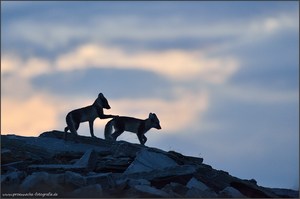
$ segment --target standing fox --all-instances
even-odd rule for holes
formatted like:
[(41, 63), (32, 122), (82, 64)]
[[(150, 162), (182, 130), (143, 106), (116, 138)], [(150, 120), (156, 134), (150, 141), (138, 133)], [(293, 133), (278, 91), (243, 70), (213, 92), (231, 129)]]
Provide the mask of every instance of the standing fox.
[(113, 118), (118, 116), (110, 115), (105, 115), (103, 112), (103, 108), (108, 109), (110, 109), (110, 107), (107, 100), (102, 93), (99, 93), (98, 97), (97, 98), (92, 105), (78, 109), (72, 111), (67, 114), (66, 119), (67, 126), (64, 130), (65, 134), (64, 135), (64, 139), (66, 139), (67, 132), (69, 129), (71, 133), (78, 135), (77, 130), (79, 127), (80, 123), (88, 121), (89, 123), (90, 133), (92, 137), (96, 137), (94, 135), (93, 125), (94, 121), (98, 116), (100, 119)]
[[(146, 144), (147, 139), (145, 135), (145, 133), (151, 129), (152, 128), (161, 129), (160, 123), (155, 113), (149, 113), (149, 117), (148, 118), (144, 120), (130, 117), (120, 116), (121, 117), (116, 117), (108, 122), (105, 127), (104, 136), (105, 134), (105, 139), (110, 140), (116, 140), (118, 136), (120, 136), (124, 131), (128, 131), (134, 133), (136, 133), (139, 140), (142, 145)], [(114, 132), (112, 135), (112, 127), (114, 127)]]

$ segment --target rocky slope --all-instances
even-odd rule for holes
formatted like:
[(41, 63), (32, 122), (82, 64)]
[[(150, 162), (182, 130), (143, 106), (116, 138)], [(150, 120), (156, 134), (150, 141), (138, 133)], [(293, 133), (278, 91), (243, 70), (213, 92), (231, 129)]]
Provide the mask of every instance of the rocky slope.
[(1, 197), (57, 197), (82, 197), (86, 198), (95, 197), (115, 198), (122, 197), (153, 197), (184, 198), (203, 197), (207, 198), (226, 197), (299, 197), (298, 191), (283, 189), (274, 189), (258, 186), (255, 180), (245, 180), (232, 176), (227, 172), (213, 169), (210, 165), (203, 164), (203, 158), (185, 156), (174, 151), (167, 151), (122, 141), (113, 142), (101, 139), (82, 136), (75, 137), (68, 133), (68, 141), (62, 140), (63, 132), (58, 131), (44, 132), (38, 137), (25, 137), (13, 135), (1, 135)]

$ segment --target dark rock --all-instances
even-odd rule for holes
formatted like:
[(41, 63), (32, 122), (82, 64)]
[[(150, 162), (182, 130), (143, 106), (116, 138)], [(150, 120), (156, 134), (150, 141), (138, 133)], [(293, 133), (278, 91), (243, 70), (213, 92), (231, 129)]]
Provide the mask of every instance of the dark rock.
[(47, 182), (47, 179), (49, 174), (46, 172), (35, 172), (37, 173), (33, 173), (26, 178), (21, 185), (21, 189), (23, 189), (25, 191), (30, 191), (37, 186), (38, 186), (42, 183)]
[(88, 149), (90, 150), (87, 150), (83, 156), (74, 164), (74, 166), (78, 166), (86, 169), (87, 170), (93, 170), (95, 168), (97, 160), (97, 156), (94, 150), (92, 149)]
[(74, 189), (77, 188), (85, 186), (87, 184), (86, 179), (85, 177), (78, 173), (77, 173), (70, 171), (66, 171), (64, 175), (64, 183), (69, 186), (73, 187)]
[(27, 176), (20, 186), (20, 189), (24, 192), (50, 192), (54, 190), (57, 192), (62, 192), (64, 189), (64, 187), (60, 185), (64, 182), (64, 175), (62, 174), (49, 174), (46, 172), (36, 172), (32, 174), (28, 176)]
[(252, 183), (248, 183), (241, 181), (236, 181), (229, 184), (234, 188), (238, 190), (244, 195), (247, 197), (255, 197), (266, 198), (270, 198), (279, 197), (272, 193), (272, 192), (254, 185)]
[(172, 197), (184, 197), (189, 189), (185, 186), (179, 183), (176, 183), (172, 182), (164, 186), (161, 190), (165, 191), (167, 193)]
[(103, 196), (103, 192), (102, 187), (100, 184), (91, 184), (93, 185), (84, 186), (86, 187), (79, 188), (68, 194), (66, 195), (73, 198), (98, 198)]
[(218, 196), (214, 191), (210, 190), (205, 190), (203, 191), (193, 187), (192, 188), (188, 190), (185, 196), (185, 197), (190, 198), (216, 198)]
[(99, 173), (101, 174), (96, 174), (91, 176), (87, 176), (86, 179), (86, 181), (88, 185), (95, 184), (101, 184), (102, 188), (105, 189), (112, 188), (116, 186), (115, 180), (112, 174), (113, 173)]
[(299, 191), (297, 191), (289, 189), (272, 188), (271, 188), (267, 188), (268, 190), (273, 192), (274, 193), (278, 196), (284, 198), (299, 198)]
[(28, 166), (28, 169), (30, 172), (35, 171), (46, 171), (51, 173), (55, 172), (57, 173), (61, 173), (67, 171), (81, 172), (85, 170), (86, 168), (81, 166), (68, 164), (64, 165), (65, 164), (48, 164), (46, 165), (32, 165)]
[(11, 150), (3, 148), (1, 150), (1, 157), (5, 156), (6, 155), (12, 155), (12, 154)]
[(158, 179), (164, 179), (170, 177), (178, 176), (182, 176), (191, 174), (196, 173), (197, 168), (195, 166), (187, 165), (181, 165), (183, 166), (178, 166), (170, 167), (163, 169), (158, 170), (154, 170), (147, 172), (143, 172), (127, 174), (123, 174), (122, 177), (125, 178), (130, 178), (139, 179), (141, 178), (149, 180)]
[(209, 165), (203, 164), (203, 158), (186, 156), (174, 151), (166, 152), (162, 150), (123, 141), (108, 141), (103, 139), (84, 136), (75, 136), (68, 132), (67, 140), (62, 139), (64, 132), (58, 131), (44, 132), (38, 137), (25, 137), (13, 135), (1, 135), (1, 183), (2, 193), (36, 193), (58, 193), (58, 197), (118, 197), (189, 197), (208, 197), (299, 197), (298, 191), (283, 189), (274, 189), (258, 186), (255, 180), (244, 180), (231, 176), (228, 172), (214, 169)]
[(90, 149), (85, 152), (85, 153), (80, 159), (73, 164), (56, 164), (36, 165), (30, 165), (28, 168), (32, 170), (37, 170), (56, 171), (68, 171), (66, 170), (73, 171), (90, 171), (94, 169), (96, 165), (97, 157), (96, 152), (91, 149)]
[(194, 177), (202, 182), (212, 189), (217, 193), (221, 191), (227, 187), (230, 186), (230, 183), (238, 179), (224, 172), (213, 169), (208, 165), (202, 164), (197, 167), (197, 171), (194, 176)]
[[(68, 137), (67, 141), (63, 141), (65, 142), (81, 144), (86, 144), (100, 147), (104, 148), (109, 149), (113, 143), (113, 142), (105, 140), (100, 138), (87, 136), (75, 135), (68, 133), (67, 136)], [(40, 138), (52, 138), (59, 139), (63, 140), (64, 132), (55, 130), (51, 131), (45, 132), (39, 135)]]
[(184, 174), (182, 175), (176, 175), (170, 176), (158, 177), (151, 180), (151, 184), (157, 188), (161, 188), (165, 186), (166, 184), (173, 183), (179, 183), (183, 185), (187, 183), (189, 179), (194, 175), (190, 174)]
[(27, 167), (29, 163), (25, 161), (16, 161), (18, 162), (13, 162), (6, 164), (1, 165), (1, 169), (3, 173), (4, 172), (5, 173), (6, 171), (19, 170), (25, 170)]
[(149, 197), (170, 197), (170, 195), (163, 191), (159, 189), (157, 189), (148, 185), (136, 185), (132, 187), (134, 188), (134, 189), (139, 192), (143, 194), (144, 196)]
[(79, 160), (82, 156), (83, 155), (82, 152), (72, 152), (66, 151), (68, 152), (60, 152), (54, 155), (53, 158), (54, 161), (52, 162), (56, 162), (58, 164), (73, 164)]
[(123, 157), (115, 158), (111, 156), (107, 156), (98, 160), (97, 165), (95, 171), (98, 172), (114, 172), (123, 173), (128, 167), (132, 162), (132, 159), (127, 157)]
[(249, 179), (249, 182), (255, 185), (257, 185), (257, 181), (255, 179), (251, 179), (250, 181)]
[(202, 164), (203, 160), (203, 158), (193, 157), (189, 156), (185, 156), (177, 152), (173, 151), (169, 151), (167, 154), (170, 158), (174, 159), (177, 163), (181, 165), (188, 164), (193, 164), (198, 165)]
[(67, 172), (60, 174), (52, 174), (45, 172), (35, 172), (25, 178), (25, 179), (20, 186), (20, 190), (23, 192), (52, 192), (54, 191), (60, 193), (60, 195), (64, 193), (69, 192), (87, 185), (85, 177), (78, 173), (67, 171)]
[(145, 172), (155, 170), (160, 170), (169, 167), (177, 166), (177, 163), (173, 160), (166, 156), (165, 155), (154, 152), (149, 151), (145, 149), (143, 149), (138, 152), (135, 159), (127, 169), (124, 173), (125, 174), (137, 173), (141, 172)]
[(193, 177), (194, 178), (191, 178), (189, 182), (188, 182), (186, 186), (189, 188), (196, 188), (202, 191), (209, 190), (210, 188), (206, 185), (200, 181), (199, 181)]
[(39, 135), (39, 137), (55, 138), (58, 139), (64, 139), (64, 132), (59, 131), (55, 130), (51, 131), (45, 132)]
[(142, 148), (146, 148), (144, 146), (136, 144), (132, 144), (124, 141), (117, 141), (119, 142), (114, 142), (112, 146), (111, 147), (111, 152), (114, 158), (127, 157), (135, 158), (137, 152), (141, 150)]
[[(60, 139), (45, 136), (35, 137), (8, 136), (4, 137), (1, 134), (1, 139), (3, 139), (2, 143), (4, 147), (13, 151), (17, 154), (27, 152), (34, 154), (44, 159), (52, 160), (53, 162), (53, 157), (58, 154), (65, 152), (79, 152), (83, 153), (92, 148), (95, 152), (102, 154), (110, 154), (110, 145), (106, 141), (99, 138), (89, 138), (82, 136), (77, 136), (80, 142), (74, 143), (76, 142), (67, 141)], [(24, 160), (24, 154), (20, 156), (21, 160)]]
[(20, 190), (19, 189), (20, 184), (24, 179), (26, 177), (26, 173), (22, 171), (18, 171), (16, 169), (15, 171), (11, 171), (4, 174), (2, 172), (1, 179), (1, 193), (15, 193)]
[(150, 181), (143, 179), (128, 179), (127, 184), (132, 187), (132, 186), (139, 185), (146, 185), (150, 186), (151, 185)]
[(207, 185), (193, 177), (193, 179), (192, 177), (188, 183), (187, 183), (186, 187), (189, 188), (185, 196), (188, 197), (204, 197), (208, 198), (217, 197), (217, 194), (210, 188)]
[(18, 170), (10, 172), (9, 172), (5, 174), (2, 174), (1, 177), (1, 186), (7, 185), (20, 184), (25, 177), (26, 177), (26, 173), (23, 171), (16, 171)]
[(1, 135), (1, 147), (6, 149), (12, 152), (8, 153), (4, 153), (4, 154), (1, 158), (2, 165), (3, 164), (5, 164), (13, 162), (22, 161), (27, 161), (28, 159), (28, 153), (33, 154), (36, 156), (43, 157), (45, 158), (51, 156), (47, 151), (42, 148), (36, 147), (29, 144), (27, 143), (29, 142), (33, 142), (37, 139), (33, 137), (25, 137), (13, 135)]
[(120, 193), (124, 193), (121, 195), (124, 195), (125, 189), (128, 188), (128, 179), (122, 179), (120, 180), (121, 179), (115, 181), (115, 187), (114, 191), (118, 193), (118, 194)]
[(245, 198), (245, 197), (241, 192), (236, 189), (232, 187), (227, 187), (219, 193), (219, 197), (228, 198)]
[(1, 150), (1, 163), (4, 164), (5, 164), (15, 161), (15, 159), (11, 151), (11, 150), (3, 148)]

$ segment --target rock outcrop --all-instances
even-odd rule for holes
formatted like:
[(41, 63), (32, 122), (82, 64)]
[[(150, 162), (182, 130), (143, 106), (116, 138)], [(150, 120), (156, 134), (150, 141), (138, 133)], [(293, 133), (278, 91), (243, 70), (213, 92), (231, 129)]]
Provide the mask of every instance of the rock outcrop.
[(68, 141), (63, 140), (63, 132), (58, 131), (44, 132), (38, 137), (25, 137), (14, 135), (1, 135), (1, 197), (52, 197), (103, 198), (132, 197), (193, 198), (198, 197), (213, 198), (220, 197), (224, 198), (261, 197), (298, 197), (299, 193), (293, 190), (283, 189), (275, 189), (258, 186), (255, 180), (245, 180), (232, 176), (224, 171), (214, 169), (210, 166), (203, 163), (203, 158), (186, 156), (174, 151), (167, 151), (122, 141), (109, 141), (98, 138), (68, 135)]

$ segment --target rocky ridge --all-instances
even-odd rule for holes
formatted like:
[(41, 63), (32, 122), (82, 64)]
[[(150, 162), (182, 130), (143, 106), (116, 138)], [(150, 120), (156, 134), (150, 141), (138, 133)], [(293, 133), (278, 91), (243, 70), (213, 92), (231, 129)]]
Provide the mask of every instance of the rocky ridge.
[(57, 131), (44, 132), (38, 137), (25, 137), (14, 135), (1, 135), (1, 197), (59, 197), (110, 198), (116, 198), (123, 197), (127, 198), (138, 197), (190, 198), (199, 197), (209, 198), (256, 197), (264, 198), (275, 197), (299, 197), (299, 192), (294, 190), (259, 187), (254, 179), (246, 180), (231, 176), (228, 172), (214, 169), (210, 166), (203, 163), (203, 158), (186, 156), (174, 151), (164, 151), (159, 149), (121, 141), (114, 142), (101, 139), (82, 136), (77, 137), (69, 134), (67, 141), (63, 140), (63, 132)]

